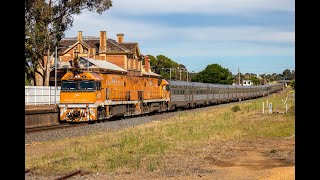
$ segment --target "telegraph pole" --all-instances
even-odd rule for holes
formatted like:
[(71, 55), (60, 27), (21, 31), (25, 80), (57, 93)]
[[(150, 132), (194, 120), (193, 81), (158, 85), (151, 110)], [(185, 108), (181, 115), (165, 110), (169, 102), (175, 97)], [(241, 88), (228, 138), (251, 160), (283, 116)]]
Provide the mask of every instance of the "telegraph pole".
[(240, 71), (238, 66), (238, 74), (239, 76), (238, 81), (239, 86), (240, 84)]
[(188, 81), (188, 71), (186, 71), (187, 73), (187, 83)]
[(55, 48), (55, 104), (57, 104), (57, 60), (58, 62), (57, 55), (57, 45)]

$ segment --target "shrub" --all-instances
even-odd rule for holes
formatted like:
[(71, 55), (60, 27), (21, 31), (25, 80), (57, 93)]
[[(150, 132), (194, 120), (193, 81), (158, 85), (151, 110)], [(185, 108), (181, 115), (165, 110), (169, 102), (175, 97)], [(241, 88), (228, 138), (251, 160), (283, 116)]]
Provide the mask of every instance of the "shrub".
[(231, 110), (235, 112), (240, 111), (240, 106), (238, 105), (236, 105), (232, 107)]

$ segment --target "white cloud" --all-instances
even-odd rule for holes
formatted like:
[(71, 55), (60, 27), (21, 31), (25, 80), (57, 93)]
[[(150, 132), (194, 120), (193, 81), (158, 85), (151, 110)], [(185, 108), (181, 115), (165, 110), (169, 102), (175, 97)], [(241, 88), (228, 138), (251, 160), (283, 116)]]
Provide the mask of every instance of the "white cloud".
[(148, 0), (150, 1), (142, 0), (114, 0), (113, 3), (113, 7), (109, 10), (116, 12), (130, 14), (154, 14), (177, 13), (183, 13), (218, 14), (223, 14), (228, 13), (234, 14), (255, 12), (268, 11), (288, 11), (293, 12), (295, 8), (295, 4), (294, 0), (160, 0)]
[(290, 43), (294, 44), (295, 38), (295, 32), (279, 30), (275, 27), (245, 26), (219, 26), (197, 27), (176, 27), (166, 26), (154, 23), (148, 23), (140, 21), (136, 21), (113, 17), (111, 16), (104, 19), (103, 17), (93, 13), (85, 13), (76, 17), (75, 16), (74, 27), (66, 33), (67, 36), (76, 36), (78, 31), (82, 30), (84, 36), (88, 35), (93, 36), (99, 36), (99, 31), (107, 31), (107, 36), (110, 38), (116, 38), (116, 34), (120, 32), (125, 34), (125, 40), (130, 41), (141, 42), (145, 43), (156, 42), (184, 43), (188, 42), (209, 43), (223, 43), (237, 41), (241, 41), (261, 43)]
[[(137, 0), (133, 1), (121, 0), (117, 0), (113, 2), (113, 7), (105, 13), (98, 15), (97, 13), (87, 12), (75, 17), (74, 26), (66, 32), (66, 37), (73, 37), (77, 36), (77, 31), (83, 31), (83, 36), (99, 36), (99, 31), (107, 31), (108, 38), (116, 39), (116, 34), (120, 32), (125, 34), (124, 40), (139, 43), (141, 53), (157, 55), (163, 54), (175, 60), (179, 59), (183, 62), (183, 57), (223, 57), (243, 57), (266, 56), (285, 56), (294, 57), (295, 31), (281, 30), (277, 27), (240, 25), (195, 27), (181, 27), (164, 25), (156, 22), (145, 22), (140, 20), (126, 19), (115, 16), (114, 12), (126, 14), (142, 14), (147, 16), (152, 14), (167, 13), (233, 13), (240, 14), (261, 11), (270, 11), (274, 10), (285, 11), (294, 11), (294, 2), (289, 0), (282, 0), (278, 1), (272, 0), (200, 0), (187, 0), (183, 1), (173, 0), (153, 1)], [(206, 66), (200, 63), (194, 66)], [(179, 62), (187, 65), (188, 63)]]

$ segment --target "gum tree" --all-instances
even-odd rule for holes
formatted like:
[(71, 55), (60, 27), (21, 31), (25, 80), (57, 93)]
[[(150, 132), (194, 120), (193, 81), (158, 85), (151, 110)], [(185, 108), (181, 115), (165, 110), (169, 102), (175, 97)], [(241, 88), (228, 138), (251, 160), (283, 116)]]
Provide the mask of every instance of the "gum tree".
[(73, 17), (80, 14), (84, 10), (93, 11), (100, 14), (112, 6), (112, 0), (26, 0), (25, 4), (25, 72), (29, 80), (33, 78), (35, 85), (40, 86), (49, 86), (49, 76), (52, 69), (51, 64), (46, 62), (44, 56), (48, 55), (50, 60), (54, 55), (54, 51), (59, 42), (64, 36), (64, 32), (72, 26), (73, 22)]

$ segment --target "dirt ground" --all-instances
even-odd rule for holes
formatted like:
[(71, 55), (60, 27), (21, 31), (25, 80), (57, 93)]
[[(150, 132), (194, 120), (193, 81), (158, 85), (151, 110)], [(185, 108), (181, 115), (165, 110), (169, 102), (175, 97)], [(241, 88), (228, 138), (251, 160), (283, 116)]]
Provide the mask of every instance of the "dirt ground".
[(107, 175), (96, 176), (96, 179), (182, 179), (214, 179), (220, 180), (224, 179), (228, 180), (232, 179), (243, 180), (259, 179), (264, 180), (291, 180), (295, 179), (295, 160), (294, 137), (288, 138), (262, 138), (237, 142), (233, 141), (224, 142), (213, 144), (205, 144), (200, 147), (195, 147), (191, 149), (179, 151), (165, 157), (165, 167), (158, 171), (151, 173), (136, 173), (132, 174), (126, 171), (120, 172), (116, 172), (112, 175), (105, 176)]
[[(295, 136), (284, 138), (259, 138), (248, 140), (240, 140), (224, 141), (217, 143), (209, 143), (187, 149), (183, 147), (179, 147), (173, 152), (167, 152), (163, 158), (161, 163), (153, 172), (139, 171), (133, 171), (122, 169), (109, 174), (103, 174), (99, 173), (93, 174), (89, 172), (84, 172), (68, 179), (96, 179), (100, 180), (105, 179), (188, 179), (197, 179), (228, 180), (232, 179), (241, 180), (291, 180), (295, 179)], [(49, 177), (45, 178), (31, 173), (26, 175), (26, 179), (50, 179)]]

